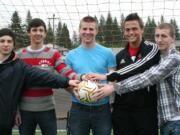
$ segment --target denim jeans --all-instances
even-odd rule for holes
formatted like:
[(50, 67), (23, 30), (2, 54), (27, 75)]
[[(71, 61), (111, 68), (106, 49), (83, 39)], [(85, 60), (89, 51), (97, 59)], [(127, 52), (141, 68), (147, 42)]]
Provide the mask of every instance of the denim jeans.
[(180, 135), (180, 120), (176, 120), (178, 121), (170, 121), (164, 124), (160, 127), (160, 131), (161, 135)]
[(82, 105), (77, 103), (73, 103), (70, 112), (70, 117), (69, 121), (70, 125), (70, 131), (72, 135), (89, 135), (90, 133), (91, 128), (92, 130), (93, 135), (111, 135), (111, 113), (109, 104), (99, 106), (91, 107), (93, 106)]
[(19, 131), (20, 135), (35, 135), (35, 132), (37, 124), (38, 124), (41, 130), (42, 134), (43, 135), (57, 135), (57, 128), (56, 117), (55, 110), (43, 111), (38, 112), (24, 111), (21, 110), (20, 112), (21, 114), (22, 123), (19, 128)]

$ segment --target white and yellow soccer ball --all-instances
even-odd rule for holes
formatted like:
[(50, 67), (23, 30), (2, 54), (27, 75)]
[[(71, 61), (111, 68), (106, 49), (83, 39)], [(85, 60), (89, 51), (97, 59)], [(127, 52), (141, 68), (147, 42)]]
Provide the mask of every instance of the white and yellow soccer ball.
[(98, 85), (96, 83), (89, 80), (85, 81), (80, 82), (78, 90), (78, 94), (77, 92), (79, 98), (81, 102), (92, 103), (92, 102), (96, 102), (96, 100), (92, 98), (92, 95), (93, 91), (97, 89), (98, 87)]

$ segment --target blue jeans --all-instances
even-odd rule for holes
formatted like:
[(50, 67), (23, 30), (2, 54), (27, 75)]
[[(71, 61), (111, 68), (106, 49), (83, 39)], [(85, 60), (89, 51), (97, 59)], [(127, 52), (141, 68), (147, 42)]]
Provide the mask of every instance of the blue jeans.
[(178, 121), (170, 121), (164, 124), (160, 127), (160, 131), (161, 135), (180, 135), (180, 120), (176, 120)]
[(38, 112), (24, 111), (21, 110), (20, 113), (21, 115), (22, 123), (19, 128), (19, 131), (20, 135), (35, 135), (35, 132), (37, 124), (38, 124), (41, 130), (42, 134), (43, 135), (57, 135), (57, 130), (56, 115), (55, 110), (43, 111)]
[(91, 107), (93, 106), (82, 105), (77, 103), (73, 103), (70, 112), (70, 117), (69, 121), (70, 125), (70, 131), (72, 135), (89, 135), (90, 133), (90, 129), (92, 129), (92, 131), (93, 135), (111, 135), (111, 113), (109, 104), (107, 104), (99, 106)]

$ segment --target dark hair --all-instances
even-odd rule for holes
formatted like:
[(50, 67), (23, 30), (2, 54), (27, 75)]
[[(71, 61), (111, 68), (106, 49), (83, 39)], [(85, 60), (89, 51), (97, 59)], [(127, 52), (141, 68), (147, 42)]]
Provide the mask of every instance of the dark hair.
[(1, 29), (0, 30), (0, 37), (8, 35), (8, 36), (12, 37), (14, 44), (15, 47), (15, 35), (12, 30), (11, 30), (7, 28), (3, 28)]
[(28, 25), (27, 30), (29, 33), (32, 27), (36, 27), (43, 26), (45, 30), (46, 31), (47, 31), (46, 28), (45, 22), (39, 18), (35, 18), (31, 20)]
[(80, 22), (79, 28), (81, 28), (82, 21), (83, 22), (92, 22), (96, 23), (96, 29), (98, 29), (98, 24), (97, 26), (98, 23), (96, 19), (94, 17), (90, 16), (86, 16), (82, 18)]
[(133, 21), (134, 20), (138, 21), (139, 25), (141, 28), (142, 30), (144, 27), (144, 25), (142, 19), (139, 17), (137, 13), (132, 13), (128, 15), (125, 19), (123, 25), (124, 26), (127, 21)]
[(159, 24), (156, 28), (157, 29), (169, 29), (170, 33), (170, 35), (173, 39), (174, 38), (176, 37), (175, 33), (175, 29), (173, 25), (169, 23), (161, 23), (163, 24)]

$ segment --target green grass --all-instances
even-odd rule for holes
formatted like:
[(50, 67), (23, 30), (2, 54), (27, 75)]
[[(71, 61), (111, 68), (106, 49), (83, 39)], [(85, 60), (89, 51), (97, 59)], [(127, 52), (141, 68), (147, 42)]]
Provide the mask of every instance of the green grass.
[[(66, 132), (58, 132), (58, 134), (56, 135), (67, 135)], [(19, 135), (19, 132), (18, 131), (14, 131), (13, 134), (14, 135)], [(37, 132), (36, 135), (41, 135), (41, 132)]]
[[(63, 132), (58, 132), (58, 134), (56, 135), (66, 135), (68, 134), (64, 131), (65, 132), (61, 131)], [(18, 131), (14, 131), (13, 134), (14, 135), (19, 135)], [(35, 134), (37, 135), (41, 135), (41, 133), (39, 132), (37, 133)], [(111, 134), (113, 135), (113, 133)], [(158, 134), (160, 135), (160, 133)], [(92, 135), (91, 133), (90, 135)]]
[[(66, 131), (63, 132), (62, 130), (60, 133), (59, 131), (57, 135), (67, 135)], [(19, 132), (17, 131), (13, 131), (13, 135), (19, 135)], [(34, 135), (42, 135), (41, 132), (38, 132)], [(92, 135), (92, 134), (93, 133), (89, 134)], [(113, 134), (112, 133), (112, 135), (113, 135)]]

